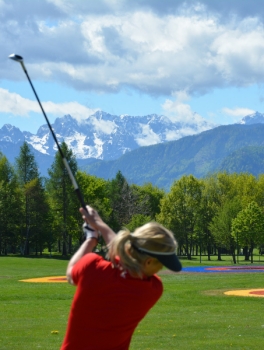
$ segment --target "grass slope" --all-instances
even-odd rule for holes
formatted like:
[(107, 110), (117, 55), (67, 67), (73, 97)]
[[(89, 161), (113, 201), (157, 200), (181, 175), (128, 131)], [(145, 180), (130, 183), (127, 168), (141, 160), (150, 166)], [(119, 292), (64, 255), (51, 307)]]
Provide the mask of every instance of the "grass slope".
[[(253, 288), (264, 288), (263, 273), (201, 274), (179, 273), (181, 274), (167, 274), (161, 275), (164, 285), (164, 292), (162, 297), (137, 328), (133, 337), (130, 350), (166, 350), (170, 349), (193, 350), (199, 349), (208, 350), (238, 349), (251, 350), (263, 348), (264, 320), (262, 309), (264, 298), (239, 297), (225, 296), (222, 291), (234, 289)], [(67, 261), (52, 259), (37, 259), (9, 257), (0, 257), (0, 310), (0, 350), (21, 350), (36, 349), (55, 350), (59, 349), (65, 332), (69, 310), (75, 288), (65, 283), (23, 283), (18, 280), (27, 278), (64, 275)], [(230, 261), (230, 257), (224, 257), (225, 261), (221, 262), (211, 261), (206, 265), (227, 265)], [(195, 260), (190, 263), (183, 261), (184, 266), (200, 265)], [(59, 334), (51, 334), (56, 329)]]
[(225, 170), (229, 173), (239, 172), (250, 173), (256, 176), (264, 173), (264, 146), (248, 146), (235, 151), (225, 158), (221, 165), (219, 169), (221, 171)]

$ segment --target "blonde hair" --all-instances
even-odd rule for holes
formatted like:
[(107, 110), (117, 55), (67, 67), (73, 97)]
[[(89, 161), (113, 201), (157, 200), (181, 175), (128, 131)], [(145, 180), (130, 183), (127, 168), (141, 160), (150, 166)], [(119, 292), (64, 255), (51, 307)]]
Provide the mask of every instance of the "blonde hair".
[(143, 253), (138, 249), (143, 248), (152, 252), (174, 252), (177, 247), (177, 243), (171, 231), (170, 231), (161, 225), (155, 222), (150, 222), (136, 229), (134, 233), (130, 233), (130, 231), (126, 229), (119, 231), (115, 238), (108, 245), (109, 250), (108, 253), (108, 257), (114, 265), (117, 255), (120, 259), (119, 264), (126, 270), (133, 274), (136, 274), (142, 278), (142, 269), (144, 261), (150, 257), (147, 253)]

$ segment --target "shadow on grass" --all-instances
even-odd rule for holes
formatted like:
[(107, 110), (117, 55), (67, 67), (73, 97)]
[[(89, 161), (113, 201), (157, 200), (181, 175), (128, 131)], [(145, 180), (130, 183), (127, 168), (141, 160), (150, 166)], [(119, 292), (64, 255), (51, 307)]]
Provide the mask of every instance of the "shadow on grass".
[[(189, 262), (190, 264), (201, 265), (210, 265), (208, 264), (214, 265), (252, 265), (251, 261), (249, 260), (245, 260), (244, 256), (239, 256), (239, 259), (237, 259), (237, 263), (235, 264), (234, 263), (231, 255), (222, 255), (220, 260), (217, 259), (219, 258), (215, 255), (211, 255), (209, 261), (207, 255), (197, 256), (191, 256), (191, 259), (185, 255), (183, 256), (178, 256), (180, 260), (186, 263)], [(253, 264), (260, 264), (264, 263), (264, 257), (261, 255), (254, 255), (253, 262)]]
[(49, 255), (51, 254), (45, 254), (45, 253), (41, 255), (30, 254), (30, 255), (12, 254), (4, 255), (0, 255), (0, 259), (2, 257), (8, 258), (8, 257), (12, 258), (17, 257), (15, 258), (39, 259), (50, 259), (65, 260), (69, 260), (71, 257), (71, 255), (65, 256), (60, 255), (62, 254), (55, 254)]
[[(200, 256), (193, 256), (189, 260), (187, 256), (178, 256), (181, 261), (186, 262), (192, 263), (196, 265), (209, 265), (207, 264), (216, 265), (234, 265), (233, 261), (231, 256), (226, 255), (222, 257), (219, 261), (215, 255), (211, 255), (211, 260), (207, 260), (207, 255), (202, 255), (200, 263)], [(63, 260), (68, 261), (73, 255), (63, 256), (58, 253), (52, 253), (52, 256), (48, 253), (43, 253), (42, 255), (38, 255), (32, 254), (25, 256), (20, 254), (16, 254), (0, 255), (0, 260), (1, 257), (10, 258), (14, 257), (18, 258), (37, 259), (50, 259)], [(246, 260), (242, 257), (240, 257), (238, 262), (237, 260), (237, 265), (241, 264), (242, 265), (252, 265), (251, 261)], [(255, 264), (260, 263), (264, 263), (264, 257), (256, 255), (253, 262)]]

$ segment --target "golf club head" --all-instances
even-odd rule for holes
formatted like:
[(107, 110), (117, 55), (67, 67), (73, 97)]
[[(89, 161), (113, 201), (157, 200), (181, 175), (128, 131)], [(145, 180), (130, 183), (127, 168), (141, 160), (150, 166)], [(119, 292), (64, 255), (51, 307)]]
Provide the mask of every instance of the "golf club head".
[(20, 55), (12, 54), (8, 56), (10, 57), (9, 58), (15, 61), (19, 62), (23, 62), (23, 59)]

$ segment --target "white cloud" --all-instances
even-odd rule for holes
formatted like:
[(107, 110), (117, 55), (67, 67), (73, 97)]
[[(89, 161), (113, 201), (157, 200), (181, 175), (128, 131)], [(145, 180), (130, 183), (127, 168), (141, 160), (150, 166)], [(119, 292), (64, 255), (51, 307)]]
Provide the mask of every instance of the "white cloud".
[(50, 102), (43, 102), (43, 106), (45, 111), (47, 111), (47, 113), (51, 113), (58, 116), (64, 116), (65, 114), (69, 114), (79, 122), (81, 122), (97, 111), (99, 109), (93, 109), (87, 108), (87, 107), (76, 102), (58, 103), (58, 104), (48, 101)]
[(135, 139), (139, 146), (147, 146), (159, 143), (161, 142), (160, 137), (150, 129), (149, 125), (141, 125), (142, 127), (142, 133), (138, 135), (137, 136)]
[(9, 113), (18, 116), (24, 116), (22, 117), (28, 116), (29, 112), (40, 112), (37, 102), (26, 99), (22, 97), (18, 94), (16, 93), (12, 93), (7, 90), (0, 88), (0, 112), (5, 113)]
[[(37, 101), (33, 101), (22, 97), (16, 93), (12, 93), (7, 90), (0, 88), (0, 113), (9, 113), (16, 116), (27, 117), (29, 116), (30, 112), (42, 113)], [(57, 104), (49, 101), (47, 102), (42, 102), (43, 108), (47, 114), (53, 114), (59, 117), (67, 114), (71, 114), (77, 121), (81, 122), (82, 120), (87, 118), (94, 113), (98, 109), (90, 109), (76, 102), (59, 103)]]
[(223, 108), (222, 110), (224, 114), (234, 117), (246, 117), (244, 116), (249, 115), (254, 113), (257, 111), (251, 110), (253, 109), (243, 108), (232, 108), (234, 109), (228, 108)]
[(110, 135), (114, 130), (116, 128), (116, 124), (114, 122), (105, 120), (99, 120), (95, 118), (91, 117), (90, 117), (88, 121), (88, 122), (92, 122), (96, 130), (96, 131), (101, 132), (105, 134), (106, 134)]
[(166, 133), (166, 140), (169, 141), (173, 141), (178, 139), (181, 138), (181, 135), (180, 131), (176, 130), (168, 130)]
[(189, 135), (198, 133), (210, 129), (216, 125), (206, 120), (198, 114), (192, 111), (191, 106), (186, 103), (189, 99), (189, 97), (185, 90), (180, 92), (172, 94), (173, 100), (168, 98), (162, 106), (165, 114), (175, 123), (179, 123), (180, 126), (179, 131), (168, 131), (166, 135), (167, 141), (180, 138)]
[(203, 123), (204, 119), (196, 113), (194, 113), (189, 105), (183, 102), (190, 100), (189, 99), (189, 97), (186, 91), (180, 91), (180, 92), (172, 94), (173, 100), (171, 99), (166, 99), (165, 103), (162, 106), (164, 112), (172, 121), (176, 122), (193, 123), (194, 121), (199, 122), (199, 121)]
[[(234, 1), (242, 17), (230, 16), (224, 20), (219, 14), (235, 10), (235, 5), (225, 5), (231, 1), (223, 1), (221, 5), (211, 5), (216, 1), (176, 1), (152, 1), (104, 0), (98, 1), (66, 0), (32, 1), (26, 0), (22, 3), (17, 0), (11, 2), (2, 0), (0, 4), (3, 10), (0, 16), (0, 29), (2, 34), (0, 41), (2, 56), (6, 57), (13, 52), (24, 55), (30, 74), (34, 79), (60, 82), (68, 84), (77, 89), (92, 91), (116, 92), (127, 87), (152, 95), (169, 95), (175, 91), (187, 91), (191, 94), (204, 94), (217, 87), (234, 86), (245, 86), (264, 82), (264, 30), (262, 18), (256, 15), (246, 16), (246, 1)], [(21, 79), (21, 75), (11, 62), (0, 58), (0, 79)], [(30, 9), (31, 17), (26, 15)], [(256, 10), (257, 4), (251, 6)]]

